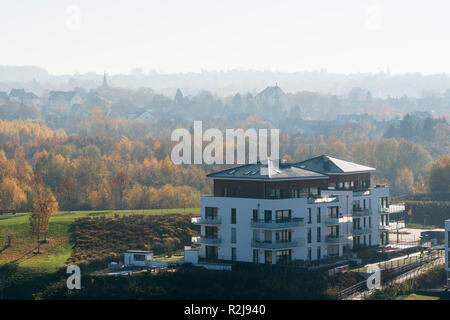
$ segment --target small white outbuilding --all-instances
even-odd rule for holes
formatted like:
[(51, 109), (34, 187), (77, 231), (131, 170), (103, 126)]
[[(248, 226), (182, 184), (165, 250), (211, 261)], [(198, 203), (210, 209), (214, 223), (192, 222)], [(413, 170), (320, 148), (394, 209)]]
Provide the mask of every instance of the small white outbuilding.
[(140, 267), (150, 267), (153, 259), (153, 252), (151, 251), (131, 250), (127, 250), (124, 254), (124, 263), (125, 267), (133, 266)]

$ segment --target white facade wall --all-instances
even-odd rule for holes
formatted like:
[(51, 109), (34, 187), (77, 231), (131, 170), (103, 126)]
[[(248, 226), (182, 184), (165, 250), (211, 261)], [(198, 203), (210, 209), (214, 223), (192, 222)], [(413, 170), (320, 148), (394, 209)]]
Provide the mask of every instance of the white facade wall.
[[(352, 209), (354, 200), (360, 200), (362, 205), (364, 198), (366, 202), (366, 207), (371, 209), (371, 216), (370, 232), (366, 234), (366, 244), (369, 245), (369, 236), (371, 236), (370, 245), (375, 246), (380, 244), (379, 227), (380, 219), (378, 198), (389, 196), (389, 190), (386, 186), (381, 188), (372, 188), (366, 193), (355, 193), (351, 191), (322, 190), (322, 195), (329, 195), (330, 198), (313, 200), (305, 198), (271, 199), (259, 199), (201, 196), (201, 216), (205, 219), (205, 207), (217, 207), (221, 223), (216, 225), (220, 242), (216, 245), (218, 249), (218, 260), (232, 260), (232, 248), (236, 248), (236, 261), (253, 262), (253, 252), (252, 239), (259, 235), (259, 240), (264, 240), (264, 230), (270, 230), (252, 228), (251, 222), (253, 217), (253, 209), (259, 209), (258, 219), (264, 220), (264, 210), (271, 210), (273, 221), (277, 210), (291, 210), (291, 218), (304, 218), (303, 226), (286, 228), (292, 231), (292, 240), (300, 240), (300, 245), (292, 249), (291, 260), (308, 260), (308, 248), (311, 248), (311, 256), (312, 260), (329, 256), (333, 250), (338, 250), (341, 257), (344, 245), (349, 249), (353, 248), (352, 235)], [(334, 207), (339, 206), (339, 213), (343, 216), (339, 224), (340, 234), (348, 235), (347, 243), (331, 244), (326, 242), (327, 228), (326, 218), (328, 214), (328, 207)], [(259, 249), (259, 263), (265, 263), (265, 249)], [(201, 244), (199, 252), (200, 259), (206, 257), (205, 244)], [(231, 224), (231, 208), (236, 208), (236, 224)], [(236, 243), (231, 242), (231, 228), (236, 228)], [(317, 223), (317, 208), (321, 208), (321, 222)], [(362, 227), (364, 219), (366, 219), (366, 227), (369, 228), (368, 216), (360, 217)], [(307, 236), (308, 228), (311, 228), (311, 243), (307, 243)], [(311, 208), (311, 224), (308, 223), (307, 208)], [(276, 250), (272, 250), (272, 263), (276, 262)], [(320, 242), (317, 241), (317, 227), (321, 228)], [(201, 224), (201, 236), (205, 236), (205, 225)], [(275, 231), (272, 229), (272, 242), (275, 242)], [(332, 195), (337, 196), (334, 201), (330, 201)], [(316, 256), (320, 247), (321, 257)], [(360, 235), (363, 240), (364, 235)]]

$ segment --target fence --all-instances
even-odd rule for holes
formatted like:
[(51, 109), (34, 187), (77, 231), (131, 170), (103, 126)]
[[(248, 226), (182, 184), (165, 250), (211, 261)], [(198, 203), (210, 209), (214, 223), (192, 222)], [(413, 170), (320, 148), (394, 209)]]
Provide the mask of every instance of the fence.
[[(404, 259), (400, 259), (378, 264), (381, 272), (381, 286), (387, 286), (403, 277), (407, 280), (411, 279), (417, 276), (421, 272), (420, 268), (427, 264), (434, 265), (442, 263), (442, 256), (439, 252), (428, 255), (424, 255), (408, 257)], [(339, 291), (336, 297), (338, 300), (347, 299), (353, 296), (360, 295), (361, 300), (372, 293), (367, 289), (367, 281), (365, 280), (351, 286), (340, 290)]]

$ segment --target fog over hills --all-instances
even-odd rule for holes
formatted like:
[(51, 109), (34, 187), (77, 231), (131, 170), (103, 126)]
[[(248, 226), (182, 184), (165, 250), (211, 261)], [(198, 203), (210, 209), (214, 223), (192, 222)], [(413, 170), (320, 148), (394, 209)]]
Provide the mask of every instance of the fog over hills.
[[(139, 68), (135, 68), (128, 74), (108, 74), (108, 80), (112, 86), (136, 89), (142, 87), (151, 88), (155, 91), (169, 95), (175, 94), (177, 88), (181, 88), (185, 94), (195, 94), (204, 89), (220, 96), (227, 96), (238, 92), (255, 94), (268, 86), (279, 85), (286, 93), (293, 93), (301, 91), (310, 91), (340, 95), (344, 95), (354, 88), (362, 88), (370, 91), (374, 97), (400, 97), (404, 95), (412, 97), (420, 97), (426, 95), (443, 95), (450, 86), (450, 76), (446, 73), (431, 75), (424, 75), (419, 73), (397, 74), (390, 74), (389, 70), (377, 73), (341, 74), (329, 73), (325, 70), (296, 72), (263, 71), (238, 69), (226, 71), (204, 71), (197, 73), (159, 73), (155, 71), (144, 72)], [(62, 75), (51, 75), (44, 68), (33, 66), (0, 66), (0, 91), (8, 91), (14, 88), (23, 88), (39, 95), (46, 90), (71, 90), (77, 87), (92, 89), (97, 87), (102, 83), (103, 75), (93, 72)]]

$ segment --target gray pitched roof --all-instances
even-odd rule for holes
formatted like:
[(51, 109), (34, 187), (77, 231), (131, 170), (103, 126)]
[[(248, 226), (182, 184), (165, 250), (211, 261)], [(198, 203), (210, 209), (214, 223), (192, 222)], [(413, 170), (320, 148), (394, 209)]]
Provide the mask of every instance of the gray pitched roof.
[(291, 164), (279, 163), (279, 169), (272, 171), (274, 172), (270, 175), (265, 172), (261, 173), (261, 168), (267, 168), (267, 165), (259, 162), (255, 164), (249, 164), (209, 174), (207, 177), (215, 179), (248, 180), (268, 180), (272, 181), (277, 180), (292, 180), (324, 179), (328, 178), (326, 175), (316, 172), (309, 171), (301, 168), (296, 167)]
[(16, 97), (24, 99), (34, 99), (38, 98), (34, 93), (30, 92), (25, 92), (25, 90), (23, 89), (12, 89), (10, 92), (9, 97)]
[(339, 159), (324, 155), (317, 157), (300, 162), (293, 165), (295, 166), (304, 169), (322, 173), (327, 174), (337, 174), (350, 173), (369, 172), (377, 170), (374, 168)]
[(63, 99), (68, 102), (70, 102), (75, 95), (77, 93), (74, 91), (51, 91), (50, 93), (49, 100), (56, 100)]

